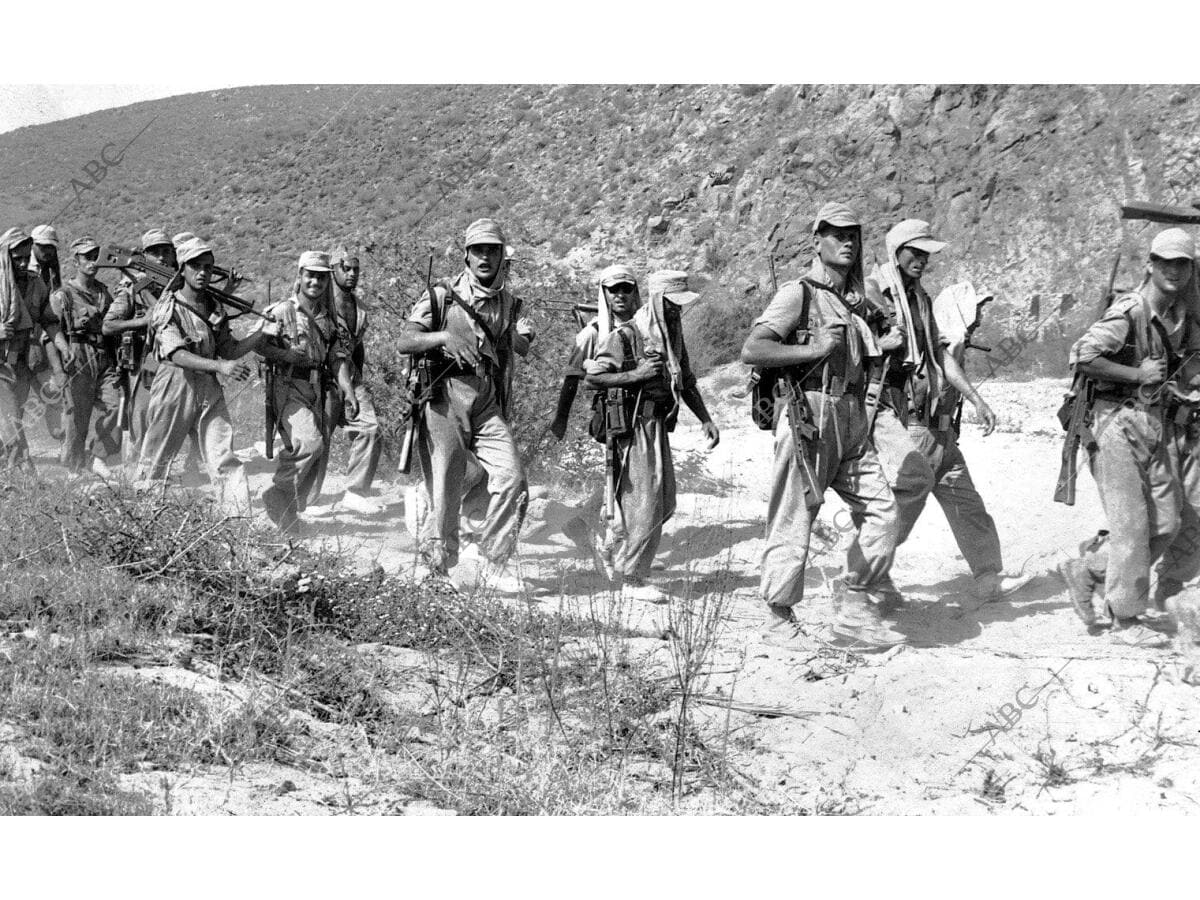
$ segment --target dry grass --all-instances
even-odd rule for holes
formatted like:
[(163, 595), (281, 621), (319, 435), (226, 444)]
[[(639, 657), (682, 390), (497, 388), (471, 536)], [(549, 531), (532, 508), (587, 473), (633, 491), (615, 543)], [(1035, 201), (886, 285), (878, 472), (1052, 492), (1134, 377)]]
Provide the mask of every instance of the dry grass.
[[(62, 483), (4, 482), (6, 513), (0, 520), (0, 646), (0, 723), (11, 727), (8, 755), (22, 764), (0, 775), (0, 809), (13, 813), (142, 813), (168, 810), (161, 798), (129, 791), (122, 779), (135, 773), (239, 766), (253, 760), (338, 774), (372, 771), (373, 789), (394, 797), (419, 797), (463, 813), (518, 814), (760, 811), (766, 809), (730, 772), (692, 719), (691, 708), (720, 625), (722, 601), (703, 593), (670, 611), (676, 638), (650, 657), (635, 653), (618, 595), (597, 594), (579, 609), (542, 612), (487, 596), (462, 597), (437, 584), (350, 569), (340, 558), (284, 544), (244, 522), (220, 518), (203, 499), (185, 493), (139, 494), (117, 487), (82, 492)], [(422, 671), (400, 671), (360, 645), (406, 648), (426, 661)], [(207, 688), (195, 691), (145, 674), (185, 670)]]

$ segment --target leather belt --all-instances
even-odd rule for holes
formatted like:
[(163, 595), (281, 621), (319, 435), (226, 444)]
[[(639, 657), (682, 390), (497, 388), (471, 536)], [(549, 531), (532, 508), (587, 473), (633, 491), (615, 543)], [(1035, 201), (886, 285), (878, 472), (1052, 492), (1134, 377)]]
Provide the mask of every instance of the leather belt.
[(314, 367), (306, 366), (291, 366), (289, 367), (280, 367), (279, 374), (285, 377), (308, 381), (314, 371)]
[(75, 333), (70, 335), (68, 339), (70, 343), (83, 344), (89, 344), (99, 347), (103, 347), (103, 335), (92, 333)]

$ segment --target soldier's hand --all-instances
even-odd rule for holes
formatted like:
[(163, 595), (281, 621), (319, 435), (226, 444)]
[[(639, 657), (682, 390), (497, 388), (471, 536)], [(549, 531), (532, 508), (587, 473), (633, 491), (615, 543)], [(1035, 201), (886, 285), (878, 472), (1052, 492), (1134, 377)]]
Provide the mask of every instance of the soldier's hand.
[(983, 425), (983, 435), (986, 436), (991, 434), (997, 426), (997, 419), (994, 413), (986, 402), (979, 398), (975, 403), (975, 411), (978, 418)]
[(1143, 360), (1138, 369), (1138, 383), (1142, 385), (1156, 385), (1164, 381), (1166, 377), (1167, 365), (1166, 359), (1161, 357), (1148, 357)]
[(713, 449), (719, 444), (719, 430), (713, 421), (702, 423), (702, 429), (704, 434), (707, 439), (707, 449)]
[(564, 438), (568, 424), (566, 420), (556, 419), (549, 425), (549, 431), (556, 439), (560, 441)]
[(347, 395), (344, 402), (345, 410), (348, 419), (356, 419), (359, 413), (359, 404), (356, 397), (352, 395)]
[(262, 324), (260, 330), (263, 340), (276, 338), (281, 334), (281, 324), (277, 321), (262, 320)]
[(56, 394), (61, 394), (67, 385), (68, 379), (67, 372), (60, 370), (56, 370), (51, 373), (50, 378), (50, 384)]
[(662, 372), (663, 364), (661, 357), (644, 357), (638, 364), (632, 373), (638, 381), (647, 381), (659, 377)]
[(451, 331), (446, 331), (443, 347), (447, 355), (459, 363), (466, 366), (475, 366), (479, 359), (479, 355), (474, 336), (468, 338)]
[(535, 337), (534, 322), (528, 317), (523, 317), (517, 321), (515, 326), (517, 333), (531, 340)]
[(13, 326), (7, 323), (2, 323), (0, 326), (0, 339), (8, 339), (13, 335), (14, 331)]
[(837, 346), (844, 336), (844, 325), (840, 324), (826, 324), (815, 331), (813, 345), (815, 350), (822, 355), (827, 355)]
[(239, 360), (222, 360), (220, 363), (220, 370), (221, 374), (238, 382), (244, 381), (250, 377), (251, 371), (251, 367), (246, 363)]
[(888, 352), (899, 349), (904, 345), (904, 336), (902, 332), (897, 329), (893, 328), (881, 337), (878, 342), (878, 346), (882, 352)]

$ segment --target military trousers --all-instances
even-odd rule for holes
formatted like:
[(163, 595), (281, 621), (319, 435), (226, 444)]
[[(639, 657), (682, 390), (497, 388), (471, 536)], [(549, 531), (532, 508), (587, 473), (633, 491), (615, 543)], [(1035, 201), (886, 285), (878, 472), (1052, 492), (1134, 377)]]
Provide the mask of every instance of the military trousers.
[(32, 467), (24, 427), (24, 411), (34, 379), (27, 360), (28, 332), (6, 340), (0, 340), (0, 424), (0, 470), (25, 466)]
[(790, 607), (802, 602), (811, 533), (827, 489), (833, 489), (849, 507), (850, 522), (855, 532), (847, 551), (845, 577), (847, 590), (869, 591), (886, 580), (894, 557), (898, 530), (897, 505), (868, 434), (865, 409), (861, 397), (849, 393), (838, 398), (811, 391), (805, 393), (818, 429), (816, 437), (803, 443), (803, 458), (797, 457), (795, 440), (785, 409), (776, 425), (776, 436), (759, 595), (771, 606)]
[(614, 570), (628, 577), (643, 578), (648, 577), (656, 553), (661, 542), (663, 524), (673, 516), (676, 508), (676, 483), (667, 429), (663, 417), (641, 415), (634, 421), (631, 435), (616, 440), (617, 464), (617, 488), (615, 492), (615, 520), (610, 538)]
[(200, 448), (201, 457), (215, 488), (219, 505), (226, 514), (245, 516), (251, 512), (248, 484), (243, 465), (232, 450), (233, 429), (224, 393), (216, 375), (184, 369), (169, 363), (162, 363), (155, 374), (150, 389), (145, 434), (141, 443), (137, 479), (158, 481), (168, 478), (174, 460), (190, 435), (194, 436)]
[(447, 569), (458, 563), (459, 525), (469, 463), (476, 462), (485, 472), (489, 504), (478, 535), (480, 549), (492, 561), (501, 565), (513, 552), (526, 507), (528, 488), (524, 471), (510, 427), (504, 419), (492, 378), (474, 375), (445, 376), (433, 400), (426, 406), (417, 451), (430, 508), (418, 535), (422, 551), (433, 567)]
[[(382, 450), (377, 415), (370, 392), (365, 384), (357, 380), (352, 384), (358, 407), (358, 414), (347, 421), (343, 427), (350, 443), (347, 465), (346, 491), (362, 494), (370, 489), (376, 475)], [(332, 438), (343, 407), (342, 393), (335, 387), (329, 387), (326, 408), (325, 449), (319, 460), (308, 503), (315, 504), (323, 488), (332, 447)]]
[[(66, 365), (67, 384), (64, 394), (64, 434), (60, 460), (71, 471), (81, 471), (91, 458), (105, 459), (119, 451), (120, 443), (118, 420), (120, 397), (120, 383), (117, 370), (105, 349), (90, 344), (76, 343), (71, 345), (75, 355), (74, 360)], [(92, 426), (93, 413), (96, 421)]]
[(279, 498), (289, 517), (293, 517), (307, 507), (318, 473), (318, 465), (326, 450), (326, 430), (323, 424), (325, 417), (318, 388), (308, 379), (289, 377), (281, 373), (276, 379), (274, 401), (281, 447), (276, 450), (277, 467), (270, 490)]
[(1125, 619), (1145, 612), (1150, 604), (1150, 569), (1165, 552), (1181, 529), (1182, 493), (1172, 460), (1173, 426), (1163, 418), (1161, 407), (1147, 408), (1098, 398), (1094, 404), (1096, 447), (1089, 452), (1089, 463), (1109, 526), (1105, 580), (1105, 599), (1112, 614)]
[(907, 541), (931, 493), (940, 504), (960, 550), (974, 577), (1000, 573), (1003, 569), (1001, 546), (995, 524), (974, 484), (954, 432), (933, 430), (912, 418), (906, 427), (892, 409), (881, 409), (878, 414), (873, 437), (880, 461), (896, 499), (899, 520), (898, 545)]

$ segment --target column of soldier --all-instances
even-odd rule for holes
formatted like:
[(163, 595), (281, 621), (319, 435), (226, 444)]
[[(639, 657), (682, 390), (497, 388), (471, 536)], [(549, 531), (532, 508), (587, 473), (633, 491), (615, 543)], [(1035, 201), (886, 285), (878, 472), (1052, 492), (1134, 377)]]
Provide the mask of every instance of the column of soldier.
[[(930, 493), (939, 501), (973, 578), (973, 593), (985, 603), (1018, 591), (1031, 577), (1005, 574), (997, 527), (974, 485), (958, 443), (964, 401), (969, 402), (989, 435), (997, 420), (963, 369), (964, 356), (990, 296), (958, 283), (931, 300), (921, 280), (931, 257), (946, 246), (923, 220), (905, 219), (885, 233), (886, 263), (864, 272), (862, 222), (850, 206), (827, 202), (812, 220), (812, 268), (779, 288), (743, 343), (742, 361), (756, 368), (756, 422), (776, 433), (759, 594), (765, 606), (761, 638), (770, 645), (810, 649), (813, 637), (792, 612), (803, 599), (810, 540), (827, 490), (833, 489), (848, 506), (853, 529), (832, 618), (817, 637), (852, 649), (881, 650), (906, 641), (894, 620), (906, 602), (889, 575), (896, 548), (908, 538)], [(239, 360), (253, 350), (274, 365), (269, 392), (281, 448), (278, 472), (261, 499), (271, 521), (288, 531), (321, 490), (330, 436), (340, 420), (352, 437), (351, 483), (343, 503), (365, 510), (379, 457), (376, 415), (362, 383), (365, 313), (355, 295), (359, 261), (344, 250), (302, 253), (292, 296), (264, 311), (268, 318), (242, 340), (233, 340), (225, 311), (210, 289), (214, 251), (196, 236), (147, 232), (141, 251), (179, 274), (155, 297), (128, 286), (113, 300), (95, 277), (98, 246), (87, 237), (71, 244), (77, 276), (58, 287), (54, 231), (44, 225), (29, 235), (12, 228), (3, 238), (4, 456), (7, 466), (28, 464), (19, 412), (34, 376), (23, 362), (28, 345), (40, 331), (49, 378), (67, 389), (62, 461), (78, 471), (89, 451), (98, 472), (114, 449), (115, 393), (103, 336), (135, 332), (144, 358), (136, 381), (143, 397), (133, 403), (139, 480), (163, 479), (190, 434), (223, 502), (240, 515), (251, 507), (218, 374), (241, 381), (251, 370)], [(1200, 302), (1191, 236), (1176, 227), (1155, 237), (1141, 286), (1118, 299), (1072, 348), (1071, 363), (1087, 387), (1094, 427), (1086, 446), (1109, 526), (1061, 568), (1075, 610), (1092, 634), (1106, 624), (1117, 641), (1161, 645), (1165, 621), (1194, 637), (1195, 611), (1183, 585), (1197, 575), (1200, 498), (1197, 411), (1200, 400)], [(502, 592), (522, 590), (520, 574), (512, 561), (529, 494), (523, 467), (508, 421), (515, 356), (525, 356), (536, 335), (506, 282), (513, 251), (496, 221), (481, 218), (466, 228), (462, 273), (427, 289), (397, 337), (397, 350), (414, 358), (406, 441), (420, 463), (422, 517), (411, 521), (425, 567), (447, 578), (468, 535), (485, 558), (481, 577)], [(699, 419), (710, 450), (720, 439), (691, 369), (680, 323), (681, 310), (698, 299), (681, 270), (649, 273), (644, 299), (633, 267), (613, 264), (600, 273), (595, 316), (576, 335), (550, 431), (561, 440), (581, 381), (594, 392), (588, 431), (606, 445), (606, 478), (562, 529), (633, 599), (660, 603), (666, 596), (653, 581), (652, 564), (676, 500), (669, 438), (683, 404)], [(83, 447), (92, 408), (101, 410), (93, 439)]]

